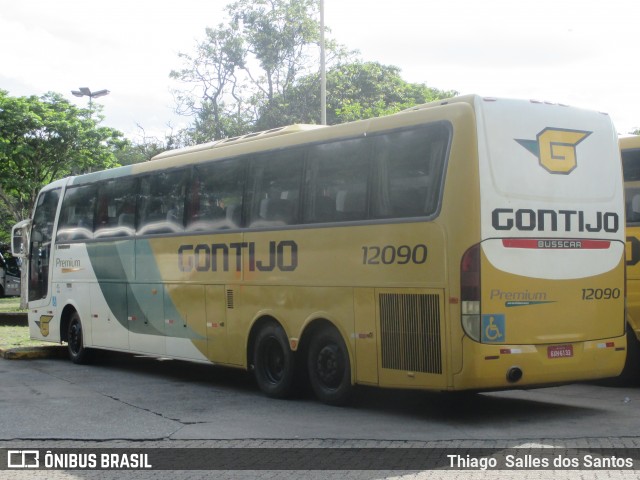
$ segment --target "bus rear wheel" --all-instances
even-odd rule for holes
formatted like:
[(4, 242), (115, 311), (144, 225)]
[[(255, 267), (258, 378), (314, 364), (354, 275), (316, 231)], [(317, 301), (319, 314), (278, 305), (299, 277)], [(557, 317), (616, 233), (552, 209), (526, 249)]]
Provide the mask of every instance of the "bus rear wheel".
[(73, 363), (80, 364), (87, 363), (89, 356), (89, 352), (84, 345), (82, 325), (79, 314), (77, 312), (73, 312), (70, 319), (67, 334), (68, 351), (70, 359)]
[(317, 398), (323, 402), (332, 405), (344, 405), (351, 399), (353, 388), (351, 381), (351, 370), (348, 351), (340, 333), (334, 328), (324, 328), (313, 336), (309, 345), (307, 365), (310, 384)]
[(293, 352), (289, 348), (288, 339), (284, 330), (281, 326), (275, 323), (270, 323), (260, 329), (256, 338), (254, 346), (254, 373), (259, 388), (267, 395), (274, 398), (286, 398), (292, 393), (295, 368)]
[(626, 324), (627, 355), (624, 367), (620, 375), (617, 379), (617, 384), (622, 385), (636, 385), (640, 384), (640, 342), (633, 329), (627, 322)]

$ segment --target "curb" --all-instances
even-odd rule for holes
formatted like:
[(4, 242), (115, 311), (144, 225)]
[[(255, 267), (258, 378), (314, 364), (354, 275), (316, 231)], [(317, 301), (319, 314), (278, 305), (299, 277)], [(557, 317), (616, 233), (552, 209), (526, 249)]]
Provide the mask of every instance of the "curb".
[(67, 347), (62, 345), (51, 345), (49, 346), (19, 347), (4, 349), (0, 348), (0, 357), (6, 359), (12, 360), (27, 359), (59, 358), (64, 358), (68, 356)]
[(28, 326), (27, 313), (22, 313), (18, 312), (14, 313), (6, 312), (0, 312), (0, 326)]

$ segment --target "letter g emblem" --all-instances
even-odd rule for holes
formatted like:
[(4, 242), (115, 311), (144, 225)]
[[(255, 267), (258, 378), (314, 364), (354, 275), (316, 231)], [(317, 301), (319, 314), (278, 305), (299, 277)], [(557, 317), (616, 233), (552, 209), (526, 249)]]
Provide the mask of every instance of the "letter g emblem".
[(555, 174), (568, 174), (574, 170), (577, 166), (577, 159), (576, 146), (593, 132), (563, 129), (546, 128), (537, 134), (537, 140), (516, 139), (516, 141), (532, 153), (538, 157), (540, 165), (549, 172)]

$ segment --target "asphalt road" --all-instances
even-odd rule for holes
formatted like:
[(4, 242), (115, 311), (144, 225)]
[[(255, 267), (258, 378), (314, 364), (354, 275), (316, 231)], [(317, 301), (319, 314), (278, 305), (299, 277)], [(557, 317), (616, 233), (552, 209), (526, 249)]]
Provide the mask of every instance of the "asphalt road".
[[(636, 387), (615, 387), (593, 384), (580, 384), (543, 389), (467, 395), (449, 395), (433, 393), (361, 388), (351, 406), (338, 408), (324, 405), (305, 395), (291, 400), (275, 400), (265, 397), (256, 387), (251, 376), (245, 372), (188, 363), (119, 354), (101, 354), (93, 365), (75, 365), (63, 359), (0, 360), (0, 448), (169, 448), (444, 448), (462, 452), (474, 448), (502, 449), (540, 447), (577, 448), (640, 447), (640, 389)], [(299, 471), (271, 472), (217, 472), (216, 478), (548, 478), (551, 471), (532, 470), (517, 471), (445, 471), (431, 472), (311, 471), (302, 476)], [(565, 471), (562, 478), (638, 478), (638, 470), (616, 471)], [(42, 478), (112, 478), (121, 478), (114, 472), (48, 471)], [(165, 472), (134, 472), (142, 476), (126, 478), (161, 478)], [(0, 471), (0, 478), (19, 478), (23, 472)], [(207, 478), (208, 474), (190, 472), (179, 478)]]

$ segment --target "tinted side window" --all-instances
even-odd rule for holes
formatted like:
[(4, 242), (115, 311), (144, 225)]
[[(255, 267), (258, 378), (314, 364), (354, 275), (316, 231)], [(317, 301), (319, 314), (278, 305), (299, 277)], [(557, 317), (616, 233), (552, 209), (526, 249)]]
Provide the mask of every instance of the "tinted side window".
[(623, 150), (621, 153), (623, 168), (624, 181), (640, 181), (640, 150), (636, 149), (631, 150)]
[(244, 183), (245, 161), (238, 159), (227, 161), (195, 166), (188, 195), (189, 199), (187, 213), (187, 230), (196, 231), (217, 230), (239, 228), (241, 224), (242, 200)]
[(157, 173), (141, 179), (140, 190), (140, 197), (138, 203), (138, 235), (181, 232), (184, 228), (184, 214), (185, 192), (188, 176), (188, 170), (178, 170)]
[(393, 132), (376, 136), (374, 140), (374, 162), (376, 170), (373, 183), (372, 194), (373, 218), (398, 218), (434, 215), (438, 208), (444, 168), (449, 142), (449, 128), (441, 123), (403, 131)]
[(135, 232), (135, 215), (137, 192), (137, 179), (133, 178), (122, 178), (110, 180), (100, 185), (98, 193), (97, 218), (95, 228), (95, 238), (113, 237), (132, 236)]
[(636, 224), (640, 223), (640, 150), (624, 150), (621, 152), (625, 185), (626, 219), (628, 224)]
[(87, 186), (71, 187), (66, 190), (63, 200), (60, 215), (56, 240), (60, 242), (75, 240), (93, 239), (94, 217), (96, 198), (96, 185), (85, 185)]
[(252, 171), (253, 197), (250, 202), (249, 226), (254, 227), (290, 225), (298, 223), (299, 211), (299, 198), (302, 176), (304, 157), (304, 149), (294, 149), (278, 152), (273, 152), (259, 156), (252, 162)]
[(6, 259), (6, 268), (7, 274), (15, 276), (20, 276), (20, 264), (18, 263), (18, 259), (17, 259), (13, 257), (10, 257)]
[(39, 194), (37, 200), (31, 228), (29, 255), (29, 301), (36, 300), (46, 297), (48, 292), (49, 267), (49, 263), (51, 251), (51, 243), (53, 235), (53, 229), (60, 193), (60, 189), (56, 189)]
[(314, 223), (363, 220), (367, 218), (367, 183), (369, 175), (368, 148), (368, 143), (365, 138), (340, 141), (313, 146), (309, 150), (307, 181), (308, 186), (305, 202), (304, 223)]

